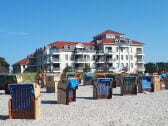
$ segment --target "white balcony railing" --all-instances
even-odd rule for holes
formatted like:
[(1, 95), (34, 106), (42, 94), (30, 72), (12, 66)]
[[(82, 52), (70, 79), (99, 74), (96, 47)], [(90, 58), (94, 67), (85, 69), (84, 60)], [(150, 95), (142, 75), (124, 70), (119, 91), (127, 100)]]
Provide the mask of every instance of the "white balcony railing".
[(85, 63), (86, 62), (90, 62), (90, 59), (78, 58), (74, 60), (76, 61), (74, 62), (81, 62)]
[(139, 67), (136, 69), (140, 72), (144, 72), (145, 71), (145, 67)]
[(57, 58), (53, 58), (52, 61), (53, 62), (59, 62), (61, 61)]
[(87, 49), (83, 50), (76, 50), (75, 52), (76, 54), (80, 53), (78, 54), (83, 53), (81, 54), (91, 52), (95, 52), (95, 50), (88, 50), (90, 49), (86, 50)]
[(58, 67), (53, 67), (53, 72), (59, 72), (60, 70), (60, 68)]
[(143, 55), (144, 54), (142, 50), (137, 50), (137, 55)]
[(144, 63), (144, 60), (142, 59), (137, 59), (137, 63)]

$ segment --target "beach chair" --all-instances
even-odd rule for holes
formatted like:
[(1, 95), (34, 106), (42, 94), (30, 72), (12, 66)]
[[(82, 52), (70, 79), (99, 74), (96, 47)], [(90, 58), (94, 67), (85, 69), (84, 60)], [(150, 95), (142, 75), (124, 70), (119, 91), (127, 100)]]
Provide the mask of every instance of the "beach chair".
[(117, 74), (112, 73), (108, 73), (104, 76), (106, 76), (106, 78), (112, 78), (113, 80), (112, 87), (115, 88), (116, 88), (116, 78)]
[(124, 95), (131, 94), (129, 95), (134, 94), (136, 95), (137, 93), (137, 80), (135, 76), (123, 76), (121, 80), (122, 80), (121, 87), (121, 95)]
[(47, 76), (46, 77), (46, 92), (49, 93), (53, 93), (57, 92), (57, 88), (59, 80), (60, 80), (60, 76), (58, 74), (57, 76), (53, 75), (49, 75)]
[(71, 102), (77, 101), (76, 100), (76, 91), (78, 87), (79, 83), (77, 79), (75, 78), (64, 78), (63, 80), (63, 78), (59, 81), (58, 86), (57, 99), (57, 103), (60, 104), (70, 105), (68, 104)]
[(161, 89), (168, 89), (168, 73), (164, 73), (160, 75)]
[(9, 94), (10, 92), (8, 88), (9, 83), (10, 84), (14, 84), (15, 83), (16, 85), (17, 81), (16, 75), (12, 75), (4, 74), (5, 75), (0, 75), (0, 90), (5, 90), (5, 94)]
[(9, 84), (10, 95), (11, 93), (11, 98), (8, 103), (9, 111), (9, 118), (12, 119), (38, 119), (40, 116), (40, 106), (41, 102), (40, 97), (40, 89), (37, 85), (29, 84), (11, 84), (10, 86)]
[(154, 92), (162, 90), (161, 89), (160, 76), (158, 75), (153, 75), (153, 80)]
[(153, 76), (141, 76), (140, 75), (139, 79), (138, 83), (139, 82), (138, 86), (140, 86), (138, 88), (140, 93), (144, 92), (142, 91), (146, 91), (153, 92), (154, 91), (153, 78)]
[(76, 73), (75, 77), (76, 77), (79, 83), (81, 83), (81, 73)]
[(93, 85), (94, 81), (94, 74), (90, 73), (85, 73), (84, 76), (84, 85)]
[(66, 76), (65, 74), (66, 78), (76, 77), (75, 76), (75, 72), (66, 72)]
[(111, 99), (112, 97), (112, 85), (113, 79), (111, 78), (97, 78), (93, 85), (93, 98), (96, 99)]

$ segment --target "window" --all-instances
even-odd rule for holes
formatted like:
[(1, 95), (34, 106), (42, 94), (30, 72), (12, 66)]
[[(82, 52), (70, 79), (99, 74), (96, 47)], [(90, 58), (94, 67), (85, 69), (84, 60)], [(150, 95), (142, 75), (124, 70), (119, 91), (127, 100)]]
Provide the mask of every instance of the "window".
[(117, 63), (117, 68), (119, 68), (119, 63)]
[(71, 55), (70, 58), (72, 62), (74, 59), (74, 55)]
[(131, 63), (131, 68), (133, 68), (133, 63)]
[(121, 55), (121, 60), (123, 60), (123, 55)]
[(123, 47), (119, 48), (121, 49), (121, 52), (123, 52)]
[(126, 63), (126, 67), (128, 67), (128, 63)]
[(92, 60), (95, 60), (95, 56), (94, 57), (93, 55)]
[(74, 46), (70, 46), (71, 49), (74, 49)]
[(68, 63), (66, 63), (66, 67), (68, 67)]
[(119, 60), (119, 56), (117, 55), (116, 54), (116, 59)]
[(66, 53), (65, 58), (67, 61), (68, 59), (68, 55)]
[(65, 44), (64, 49), (68, 49), (68, 46), (66, 45)]
[(132, 54), (133, 49), (132, 51), (132, 47), (130, 49)]
[(116, 52), (118, 52), (118, 47), (116, 47)]
[(133, 60), (133, 55), (130, 55), (130, 59)]
[(126, 60), (128, 60), (128, 55), (126, 55)]
[(92, 67), (92, 69), (95, 69), (95, 64), (93, 62)]

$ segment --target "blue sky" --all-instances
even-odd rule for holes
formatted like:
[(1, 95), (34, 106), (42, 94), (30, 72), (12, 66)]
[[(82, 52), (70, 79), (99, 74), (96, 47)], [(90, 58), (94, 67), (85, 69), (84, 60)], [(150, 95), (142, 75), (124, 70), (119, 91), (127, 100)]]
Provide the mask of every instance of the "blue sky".
[(126, 34), (126, 37), (132, 39), (145, 43), (144, 47), (145, 55), (145, 62), (157, 62), (161, 61), (168, 62), (168, 56), (166, 53), (168, 46), (167, 38), (168, 34), (168, 18), (167, 14), (168, 10), (168, 0), (0, 0), (0, 48), (0, 56), (5, 58), (10, 64), (12, 64), (24, 58), (29, 54), (35, 51), (36, 48), (42, 47), (54, 41), (60, 40), (71, 41), (91, 41), (93, 36), (108, 29), (120, 32)]

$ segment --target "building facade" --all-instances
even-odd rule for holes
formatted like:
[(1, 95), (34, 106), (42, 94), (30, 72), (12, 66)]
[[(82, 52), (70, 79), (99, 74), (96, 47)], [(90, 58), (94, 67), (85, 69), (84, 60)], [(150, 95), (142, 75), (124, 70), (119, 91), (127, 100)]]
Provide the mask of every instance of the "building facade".
[(109, 71), (119, 73), (123, 72), (134, 73), (142, 73), (145, 71), (144, 66), (144, 60), (143, 43), (135, 41), (131, 39), (125, 38), (125, 35), (121, 33), (110, 30), (107, 30), (93, 37), (93, 40), (90, 42), (78, 42), (62, 41), (58, 41), (48, 44), (46, 47), (37, 49), (36, 50), (32, 55), (28, 57), (30, 62), (28, 65), (28, 68), (31, 68), (30, 71), (34, 70), (35, 71), (44, 70), (47, 72), (62, 72), (66, 66), (72, 67), (78, 71), (83, 71), (83, 69), (87, 66), (91, 67), (91, 71)]

